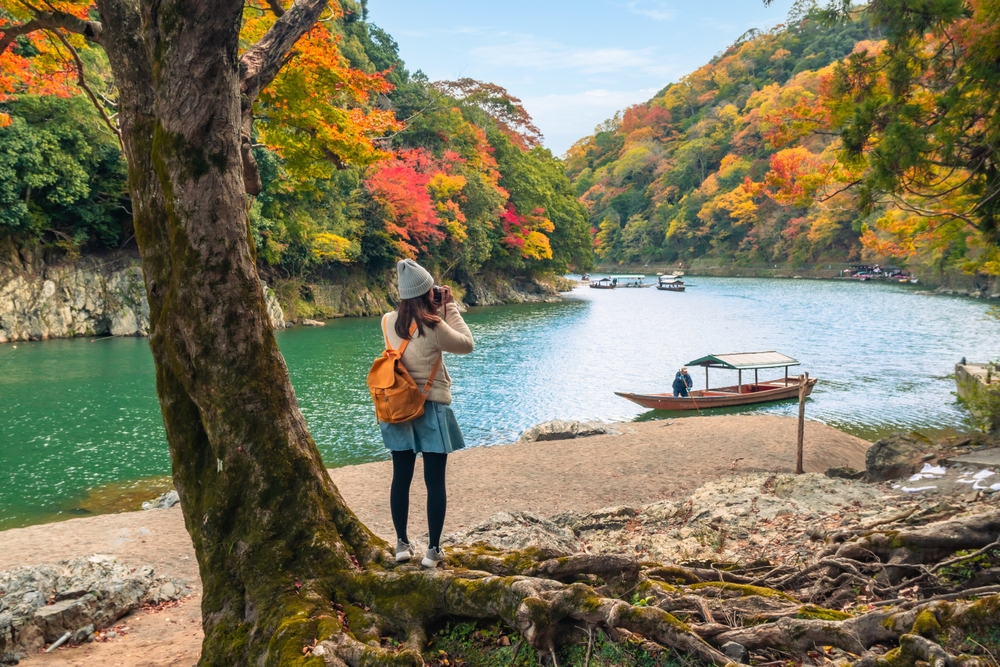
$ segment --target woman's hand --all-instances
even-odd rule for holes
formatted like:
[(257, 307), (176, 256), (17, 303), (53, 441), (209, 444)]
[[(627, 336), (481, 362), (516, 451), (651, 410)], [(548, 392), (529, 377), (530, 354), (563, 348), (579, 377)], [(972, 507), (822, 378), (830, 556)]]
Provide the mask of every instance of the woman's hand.
[(453, 303), (454, 299), (451, 288), (446, 285), (441, 286), (442, 295), (441, 302), (441, 308), (446, 307), (449, 303)]

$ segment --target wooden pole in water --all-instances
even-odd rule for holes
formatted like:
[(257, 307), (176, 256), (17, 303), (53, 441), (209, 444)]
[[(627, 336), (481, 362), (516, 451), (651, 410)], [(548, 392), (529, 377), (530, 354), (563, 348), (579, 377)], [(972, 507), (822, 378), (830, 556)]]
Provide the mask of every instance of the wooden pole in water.
[(804, 428), (805, 406), (806, 392), (808, 384), (808, 373), (799, 376), (799, 401), (798, 422), (797, 445), (797, 453), (796, 474), (804, 474), (803, 464), (804, 444)]

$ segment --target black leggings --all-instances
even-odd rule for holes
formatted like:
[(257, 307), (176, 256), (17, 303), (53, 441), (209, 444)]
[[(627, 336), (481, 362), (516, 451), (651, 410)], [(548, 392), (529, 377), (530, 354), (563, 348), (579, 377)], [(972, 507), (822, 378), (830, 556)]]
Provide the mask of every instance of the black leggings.
[[(427, 510), (429, 537), (429, 547), (439, 547), (446, 512), (447, 500), (445, 477), (447, 454), (429, 453), (424, 452), (423, 456), (424, 462), (424, 479), (427, 490)], [(391, 515), (398, 539), (408, 542), (407, 530), (410, 487), (415, 467), (416, 453), (412, 451), (392, 451), (393, 477), (391, 485), (390, 500)]]

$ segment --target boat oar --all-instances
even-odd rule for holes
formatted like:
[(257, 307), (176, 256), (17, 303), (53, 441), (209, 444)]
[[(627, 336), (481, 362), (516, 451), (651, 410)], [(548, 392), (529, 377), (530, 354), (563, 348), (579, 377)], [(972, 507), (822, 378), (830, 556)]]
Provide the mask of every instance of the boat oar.
[(697, 404), (697, 403), (694, 398), (693, 394), (689, 394), (688, 398), (689, 397), (694, 405), (696, 409), (699, 413), (700, 415), (700, 409)]

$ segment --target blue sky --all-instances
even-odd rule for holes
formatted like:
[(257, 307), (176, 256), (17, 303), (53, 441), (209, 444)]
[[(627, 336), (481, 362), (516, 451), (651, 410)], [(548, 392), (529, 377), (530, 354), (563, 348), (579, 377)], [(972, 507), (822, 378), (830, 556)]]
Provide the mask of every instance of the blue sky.
[(369, 19), (392, 34), (410, 71), (423, 70), (432, 80), (468, 77), (498, 83), (522, 100), (545, 136), (545, 144), (559, 156), (576, 140), (592, 132), (595, 125), (629, 105), (648, 100), (660, 88), (701, 66), (750, 28), (769, 28), (783, 21), (793, 0), (777, 0), (768, 8), (759, 0), (725, 0), (696, 2), (673, 0), (507, 0), (503, 2), (454, 1), (369, 0)]

